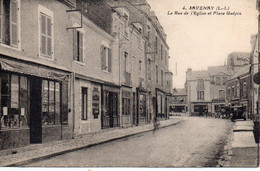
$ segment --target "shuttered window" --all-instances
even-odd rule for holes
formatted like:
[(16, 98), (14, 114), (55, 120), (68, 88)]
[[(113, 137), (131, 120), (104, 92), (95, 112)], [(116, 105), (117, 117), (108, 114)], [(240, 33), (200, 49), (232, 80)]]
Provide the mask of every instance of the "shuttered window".
[(40, 30), (41, 35), (40, 40), (41, 38), (41, 50), (40, 48), (41, 53), (43, 56), (48, 58), (52, 58), (53, 51), (52, 50), (52, 21), (51, 17), (48, 16), (42, 13), (41, 13), (40, 17), (41, 25), (41, 32)]
[(102, 70), (110, 72), (112, 71), (112, 56), (111, 49), (106, 47), (102, 45), (101, 48), (101, 66)]
[(74, 47), (74, 60), (79, 62), (83, 62), (83, 33), (79, 32), (81, 31), (75, 30), (74, 33), (74, 45), (73, 43)]
[(18, 12), (18, 5), (16, 0), (11, 0), (10, 17), (11, 19), (10, 18), (11, 38), (11, 46), (17, 47), (18, 45), (18, 14), (17, 16)]
[(0, 42), (6, 45), (8, 45), (14, 47), (18, 47), (19, 42), (18, 35), (18, 13), (19, 9), (18, 2), (17, 0), (0, 0)]

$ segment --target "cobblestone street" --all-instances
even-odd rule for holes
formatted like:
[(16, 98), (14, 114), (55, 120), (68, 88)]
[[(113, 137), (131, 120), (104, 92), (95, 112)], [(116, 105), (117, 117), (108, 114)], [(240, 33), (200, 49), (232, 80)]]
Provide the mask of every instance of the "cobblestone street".
[(223, 119), (208, 118), (188, 117), (184, 121), (176, 125), (160, 129), (154, 133), (153, 132), (149, 132), (96, 146), (82, 150), (69, 153), (59, 156), (40, 161), (26, 165), (24, 166), (123, 166), (145, 166), (154, 167), (158, 166), (163, 167), (203, 167), (207, 166), (212, 167), (217, 166), (219, 158), (224, 148), (228, 136), (227, 136), (233, 124), (229, 120)]

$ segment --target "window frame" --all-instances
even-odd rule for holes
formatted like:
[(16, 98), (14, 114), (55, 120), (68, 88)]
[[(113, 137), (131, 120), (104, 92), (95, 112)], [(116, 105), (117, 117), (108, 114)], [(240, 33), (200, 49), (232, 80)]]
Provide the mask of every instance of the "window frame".
[[(84, 32), (81, 30), (77, 29), (75, 30), (74, 31), (74, 40), (75, 38), (74, 45), (74, 55), (73, 53), (74, 57), (73, 58), (75, 62), (77, 62), (81, 64), (84, 64), (85, 60), (84, 62)], [(81, 53), (81, 59), (80, 56), (80, 48), (82, 52)], [(78, 39), (80, 36), (82, 40), (81, 41)], [(81, 46), (79, 45), (80, 43), (81, 42)]]
[[(54, 29), (54, 13), (52, 11), (45, 7), (41, 5), (38, 5), (38, 49), (39, 57), (44, 58), (42, 59), (54, 60)], [(42, 14), (50, 18), (51, 20), (51, 56), (50, 56), (43, 54), (42, 53), (42, 41), (41, 43), (42, 30), (41, 26), (42, 22), (41, 18)], [(46, 48), (46, 53), (47, 51), (47, 46)], [(47, 30), (46, 31), (47, 33)]]

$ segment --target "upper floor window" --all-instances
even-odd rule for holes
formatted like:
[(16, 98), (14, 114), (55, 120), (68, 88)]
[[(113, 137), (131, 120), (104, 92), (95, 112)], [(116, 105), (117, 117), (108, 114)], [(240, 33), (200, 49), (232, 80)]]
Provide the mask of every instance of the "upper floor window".
[(168, 54), (167, 56), (167, 51), (165, 49), (165, 65), (167, 65), (167, 58)]
[(225, 98), (225, 94), (224, 90), (219, 90), (219, 99), (224, 99)]
[(161, 45), (161, 60), (163, 60), (163, 55), (164, 57), (163, 53), (164, 51), (162, 43)]
[(197, 89), (203, 90), (204, 88), (204, 80), (202, 79), (198, 79), (198, 82)]
[(223, 85), (228, 81), (228, 77), (223, 77)]
[(76, 61), (83, 62), (83, 33), (79, 32), (81, 31), (75, 30), (74, 33), (74, 60)]
[(19, 26), (18, 28), (19, 9), (19, 1), (17, 0), (0, 0), (0, 42), (3, 44), (8, 45), (14, 47), (18, 47), (19, 41), (18, 34)]
[(158, 66), (156, 64), (156, 83), (158, 83)]
[(158, 37), (156, 35), (155, 40), (155, 52), (158, 53)]
[(53, 57), (53, 12), (42, 6), (39, 6), (39, 10), (40, 28), (40, 52), (41, 56), (52, 59)]
[(204, 100), (204, 91), (197, 91), (197, 100)]
[(163, 86), (164, 78), (163, 79), (164, 75), (163, 70), (161, 70), (161, 86)]
[(216, 85), (221, 85), (221, 77), (216, 77)]
[(102, 45), (101, 48), (101, 62), (102, 70), (106, 71), (111, 72), (112, 67), (111, 54), (111, 49), (106, 47)]
[(142, 62), (143, 61), (139, 60), (139, 67), (140, 73), (142, 70)]
[(128, 57), (128, 53), (126, 52), (124, 52), (124, 71), (127, 72), (127, 65)]

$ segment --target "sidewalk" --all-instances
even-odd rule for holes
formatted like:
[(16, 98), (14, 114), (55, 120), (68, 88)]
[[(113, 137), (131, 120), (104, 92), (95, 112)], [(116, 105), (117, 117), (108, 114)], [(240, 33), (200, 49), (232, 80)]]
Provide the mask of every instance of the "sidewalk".
[[(119, 129), (103, 130), (99, 132), (83, 135), (85, 136), (76, 137), (75, 139), (59, 141), (54, 142), (50, 143), (40, 144), (35, 144), (20, 148), (4, 150), (0, 151), (0, 167), (16, 166), (35, 161), (55, 156), (74, 151), (90, 147), (96, 145), (115, 140), (123, 138), (141, 133), (147, 132), (153, 130), (153, 124), (146, 124), (148, 125), (134, 126), (132, 127)], [(169, 126), (177, 124), (185, 120), (181, 118), (175, 118), (173, 119), (160, 121), (160, 128)]]
[(227, 167), (260, 167), (258, 166), (257, 165), (257, 145), (255, 142), (253, 132), (253, 121), (249, 120), (247, 121), (236, 121), (233, 131), (230, 144), (230, 148), (228, 153), (229, 157), (229, 160), (226, 165), (223, 166)]

